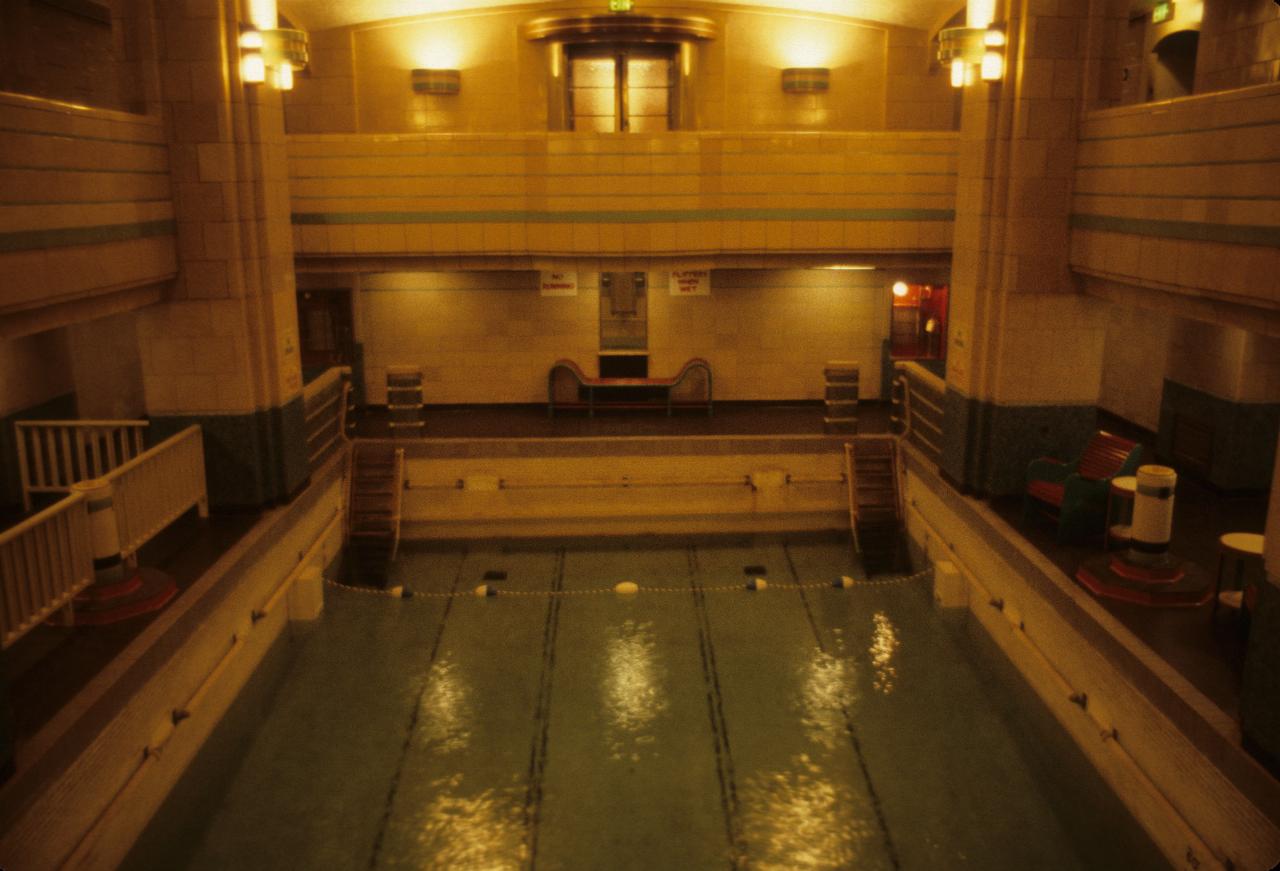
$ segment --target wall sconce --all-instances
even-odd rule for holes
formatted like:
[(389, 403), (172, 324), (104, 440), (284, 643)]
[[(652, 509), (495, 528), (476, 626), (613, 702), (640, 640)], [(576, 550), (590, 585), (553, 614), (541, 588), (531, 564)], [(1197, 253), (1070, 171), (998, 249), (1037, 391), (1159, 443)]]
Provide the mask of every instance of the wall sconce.
[(411, 85), (414, 93), (421, 94), (444, 95), (454, 95), (460, 92), (460, 71), (456, 69), (412, 69), (411, 74)]
[(293, 86), (294, 72), (305, 67), (309, 59), (308, 35), (302, 30), (283, 28), (260, 30), (251, 28), (243, 29), (238, 40), (241, 51), (240, 71), (242, 82), (252, 84), (264, 83), (268, 78), (269, 70), (271, 84), (279, 90), (291, 90)]
[(802, 94), (807, 93), (822, 93), (829, 90), (829, 69), (824, 67), (805, 67), (782, 69), (782, 90), (786, 93)]
[(999, 26), (984, 27), (955, 27), (942, 30), (939, 35), (939, 61), (950, 66), (952, 86), (959, 88), (973, 83), (976, 78), (989, 82), (1002, 80), (1004, 73), (1004, 47), (1006, 43), (1005, 33)]
[(899, 280), (892, 285), (892, 292), (895, 297), (902, 298), (907, 296), (909, 292), (909, 286), (905, 281)]

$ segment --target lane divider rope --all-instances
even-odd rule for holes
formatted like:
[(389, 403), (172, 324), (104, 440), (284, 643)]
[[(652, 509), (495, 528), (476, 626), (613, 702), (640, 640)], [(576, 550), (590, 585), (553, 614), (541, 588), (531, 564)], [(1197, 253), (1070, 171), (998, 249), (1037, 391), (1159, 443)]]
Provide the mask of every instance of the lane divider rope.
[(326, 585), (333, 588), (367, 595), (403, 599), (445, 599), (471, 597), (530, 598), (579, 597), (611, 594), (628, 596), (640, 593), (686, 594), (695, 589), (707, 593), (736, 592), (761, 592), (774, 589), (789, 591), (820, 589), (850, 589), (895, 586), (919, 580), (932, 574), (932, 566), (915, 573), (875, 579), (858, 580), (846, 575), (831, 582), (769, 583), (763, 578), (754, 578), (742, 583), (695, 587), (687, 586), (645, 586), (630, 582), (622, 582), (612, 587), (571, 590), (538, 590), (532, 591), (500, 589), (492, 584), (482, 584), (469, 591), (441, 592), (415, 591), (402, 586), (378, 588), (347, 584), (326, 578)]

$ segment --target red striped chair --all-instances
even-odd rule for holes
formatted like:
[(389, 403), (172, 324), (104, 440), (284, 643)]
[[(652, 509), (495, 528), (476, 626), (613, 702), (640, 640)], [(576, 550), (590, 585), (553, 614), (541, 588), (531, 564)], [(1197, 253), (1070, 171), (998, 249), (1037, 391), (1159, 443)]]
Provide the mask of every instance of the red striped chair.
[(1142, 461), (1142, 445), (1103, 431), (1099, 431), (1093, 436), (1081, 455), (1074, 463), (1067, 463), (1051, 458), (1039, 458), (1029, 463), (1024, 501), (1024, 517), (1029, 522), (1037, 515), (1048, 514), (1057, 518), (1057, 537), (1060, 542), (1080, 540), (1103, 531), (1111, 479), (1121, 476), (1133, 475)]

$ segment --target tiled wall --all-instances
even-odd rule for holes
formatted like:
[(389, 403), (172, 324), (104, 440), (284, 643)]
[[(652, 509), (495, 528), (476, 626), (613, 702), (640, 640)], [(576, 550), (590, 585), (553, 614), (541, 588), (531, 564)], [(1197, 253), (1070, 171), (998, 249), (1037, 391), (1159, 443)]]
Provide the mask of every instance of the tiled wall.
[(598, 135), (546, 134), (342, 136), (291, 135), (289, 150), (295, 249), (302, 256), (369, 254), (699, 254), (782, 251), (949, 251), (955, 187), (956, 134), (932, 132), (895, 133)]
[(74, 324), (67, 328), (79, 415), (88, 419), (137, 419), (146, 414), (140, 355), (144, 352), (138, 340), (135, 312), (123, 312), (115, 315)]
[[(708, 130), (800, 130), (951, 129), (954, 123), (954, 98), (947, 74), (934, 60), (929, 34), (922, 30), (858, 22), (845, 18), (743, 7), (699, 9), (698, 14), (714, 21), (716, 37), (695, 42), (687, 70), (682, 61), (682, 128)], [(561, 127), (551, 90), (565, 88), (564, 71), (553, 65), (550, 44), (522, 36), (523, 25), (546, 12), (511, 8), (448, 13), (312, 33), (312, 71), (300, 79), (288, 100), (289, 132), (433, 132), (542, 131)], [(781, 92), (781, 69), (814, 66), (830, 68), (830, 90), (824, 94), (798, 95)], [(413, 94), (409, 74), (415, 68), (460, 69), (461, 92), (447, 96)], [(598, 14), (600, 6), (557, 10), (561, 14)]]
[(136, 0), (97, 0), (83, 5), (101, 16), (87, 15), (73, 3), (37, 2), (30, 0), (8, 0), (3, 5), (0, 32), (0, 90), (66, 101), (84, 105), (131, 111), (138, 109), (144, 101), (139, 65), (141, 37), (135, 15)]
[(1170, 353), (1170, 333), (1174, 319), (1161, 311), (1112, 306), (1107, 319), (1102, 375), (1098, 401), (1100, 407), (1151, 431), (1158, 427), (1162, 390)]
[(1196, 92), (1201, 93), (1280, 81), (1280, 7), (1271, 0), (1208, 0), (1204, 4), (1196, 66)]
[(823, 270), (717, 270), (712, 273), (713, 290), (710, 296), (672, 297), (667, 290), (664, 273), (654, 273), (656, 286), (650, 296), (650, 372), (657, 375), (673, 375), (688, 358), (699, 355), (711, 363), (717, 400), (816, 400), (824, 398), (823, 367), (829, 360), (851, 360), (860, 363), (860, 396), (864, 399), (879, 398), (881, 344), (888, 335), (891, 279), (885, 273)]
[(177, 273), (168, 150), (162, 125), (152, 118), (102, 110), (81, 109), (30, 98), (0, 95), (0, 212), (0, 320), (6, 314), (56, 302), (72, 301), (129, 287), (165, 281)]
[(73, 377), (66, 330), (58, 329), (12, 339), (0, 339), (0, 372), (6, 376), (0, 379), (0, 417), (37, 405), (73, 390)]
[(592, 373), (598, 344), (598, 275), (582, 272), (577, 297), (541, 297), (536, 273), (528, 272), (390, 273), (363, 276), (358, 301), (365, 338), (364, 347), (367, 399), (376, 405), (386, 402), (386, 368), (390, 365), (416, 365), (422, 369), (424, 401), (429, 404), (538, 402), (546, 400), (548, 369), (557, 358), (573, 358)]
[[(369, 402), (384, 403), (386, 366), (407, 364), (421, 367), (427, 404), (520, 402), (545, 402), (547, 372), (556, 358), (574, 358), (589, 375), (597, 371), (599, 301), (597, 272), (580, 272), (577, 297), (540, 297), (535, 272), (387, 273), (362, 277), (359, 304), (366, 332), (365, 355)], [(879, 348), (888, 331), (888, 292), (884, 274), (823, 270), (715, 270), (710, 297), (671, 297), (666, 272), (650, 271), (648, 292), (650, 375), (671, 377), (688, 358), (701, 355), (711, 363), (717, 400), (783, 400), (820, 399), (823, 394), (822, 365), (830, 359), (855, 359), (862, 364), (863, 397), (876, 398), (879, 381)]]
[(1071, 265), (1077, 270), (1123, 282), (1273, 307), (1280, 298), (1275, 276), (1280, 274), (1280, 84), (1187, 98), (1153, 106), (1112, 108), (1088, 115), (1082, 123), (1072, 199)]

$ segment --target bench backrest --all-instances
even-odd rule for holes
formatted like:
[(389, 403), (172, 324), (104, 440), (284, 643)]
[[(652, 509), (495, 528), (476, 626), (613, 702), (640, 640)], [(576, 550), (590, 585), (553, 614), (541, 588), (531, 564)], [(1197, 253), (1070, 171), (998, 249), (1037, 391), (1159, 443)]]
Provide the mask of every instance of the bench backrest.
[(1100, 480), (1112, 477), (1120, 470), (1137, 445), (1136, 443), (1104, 431), (1100, 431), (1093, 436), (1080, 458), (1076, 471), (1083, 479)]

